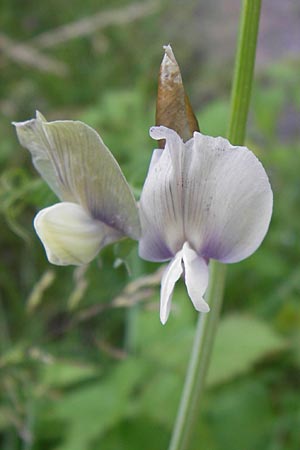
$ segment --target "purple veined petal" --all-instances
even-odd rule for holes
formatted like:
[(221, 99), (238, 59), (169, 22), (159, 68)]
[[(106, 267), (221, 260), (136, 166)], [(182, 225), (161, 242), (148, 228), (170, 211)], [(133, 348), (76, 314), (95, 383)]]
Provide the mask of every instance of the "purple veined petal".
[(139, 253), (142, 258), (153, 261), (163, 261), (169, 259), (182, 248), (184, 241), (183, 219), (182, 212), (182, 160), (184, 160), (184, 145), (177, 133), (164, 127), (151, 127), (150, 134), (153, 139), (166, 139), (166, 145), (164, 150), (154, 150), (147, 177), (144, 184), (139, 205), (142, 230), (142, 234), (139, 244)]
[(184, 265), (185, 281), (188, 293), (189, 296), (194, 306), (197, 311), (206, 313), (210, 310), (209, 306), (206, 302), (203, 297), (206, 291), (208, 284), (208, 279), (209, 275), (208, 268), (206, 261), (202, 258), (198, 256), (196, 252), (190, 247), (188, 243), (185, 243), (183, 247), (183, 261)]
[(245, 147), (234, 147), (226, 139), (209, 137), (196, 132), (193, 138), (184, 144), (175, 132), (164, 127), (155, 127), (149, 132), (154, 139), (166, 139), (166, 147), (149, 171), (142, 193), (140, 205), (142, 228), (142, 237), (140, 241), (140, 257), (154, 261), (160, 261), (169, 258), (182, 248), (183, 244), (187, 241), (195, 251), (206, 259), (214, 258), (224, 262), (237, 262), (249, 256), (258, 248), (266, 233), (271, 219), (273, 198), (267, 174), (258, 159)]
[(105, 245), (120, 239), (120, 233), (99, 221), (94, 219), (78, 204), (67, 202), (62, 202), (41, 210), (36, 216), (34, 220), (34, 226), (37, 233), (44, 246), (49, 262), (58, 265), (81, 265), (89, 263)]
[(160, 319), (163, 325), (165, 324), (169, 316), (170, 311), (171, 307), (172, 297), (175, 284), (178, 280), (183, 272), (182, 261), (182, 251), (179, 251), (171, 261), (166, 268), (163, 274), (161, 282), (160, 307)]
[(267, 175), (262, 165), (253, 153), (245, 147), (233, 147), (226, 139), (209, 137), (198, 133), (194, 133), (194, 138), (190, 140), (188, 150), (190, 156), (185, 160), (187, 163), (184, 168), (183, 214), (186, 239), (199, 254), (207, 258), (213, 258), (228, 263), (237, 262), (251, 255), (261, 243), (268, 229), (272, 213), (273, 195)]
[(20, 143), (31, 152), (34, 165), (62, 201), (70, 201), (81, 205), (96, 219), (126, 235), (138, 240), (140, 233), (140, 225), (137, 206), (129, 186), (117, 162), (94, 129), (79, 121), (62, 121), (48, 122), (37, 112), (37, 118), (29, 121), (15, 124)]
[[(160, 209), (157, 209), (159, 202), (159, 192), (154, 192), (152, 196), (151, 186), (147, 191), (144, 187), (139, 205), (140, 216), (142, 228), (142, 235), (139, 244), (139, 255), (144, 259), (152, 261), (164, 261), (173, 258), (173, 253), (168, 246), (165, 238), (164, 215), (160, 213)], [(148, 174), (145, 185), (151, 173), (154, 173), (154, 178), (157, 176), (163, 178), (164, 168), (170, 167), (169, 165), (170, 161), (164, 161), (162, 165), (162, 170), (158, 164), (163, 152), (161, 149), (155, 149), (153, 153), (149, 167)], [(156, 170), (158, 166), (160, 170)]]
[(151, 160), (149, 165), (148, 172), (150, 172), (155, 165), (159, 160), (164, 150), (162, 149), (155, 149), (152, 154)]
[(149, 133), (153, 139), (158, 140), (165, 139), (166, 141), (165, 148), (163, 152), (164, 154), (165, 150), (170, 155), (175, 174), (180, 177), (181, 173), (182, 159), (184, 155), (183, 151), (184, 149), (184, 145), (183, 141), (179, 135), (173, 130), (163, 126), (157, 126), (155, 127), (151, 127)]

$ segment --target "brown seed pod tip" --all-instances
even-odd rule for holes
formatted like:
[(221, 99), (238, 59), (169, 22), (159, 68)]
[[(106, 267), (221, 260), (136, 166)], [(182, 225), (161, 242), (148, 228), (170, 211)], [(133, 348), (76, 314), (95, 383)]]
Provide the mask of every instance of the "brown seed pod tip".
[(177, 64), (177, 62), (174, 55), (172, 48), (170, 44), (166, 45), (163, 46), (165, 52), (164, 58), (167, 58), (174, 63)]
[[(164, 48), (165, 53), (160, 67), (156, 108), (156, 125), (163, 125), (176, 131), (185, 142), (193, 136), (193, 132), (199, 130), (198, 123), (189, 101), (185, 93), (179, 66), (176, 60), (172, 49), (170, 45), (166, 45)], [(159, 143), (159, 147), (163, 149), (165, 141), (162, 139)]]
[(168, 45), (163, 47), (165, 52), (161, 65), (160, 70), (160, 79), (162, 83), (167, 85), (171, 83), (180, 84), (182, 83), (181, 72), (180, 74), (180, 69), (176, 60), (174, 54), (170, 45)]

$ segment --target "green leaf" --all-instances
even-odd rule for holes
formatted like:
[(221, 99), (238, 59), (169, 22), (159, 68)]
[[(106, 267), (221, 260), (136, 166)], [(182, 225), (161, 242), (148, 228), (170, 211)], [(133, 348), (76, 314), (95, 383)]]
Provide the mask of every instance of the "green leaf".
[(89, 444), (123, 419), (128, 407), (128, 403), (132, 392), (137, 383), (145, 372), (145, 366), (140, 360), (134, 359), (128, 359), (116, 367), (105, 379), (73, 391), (63, 397), (54, 407), (54, 414), (66, 423), (67, 427), (65, 442), (58, 450), (82, 450), (88, 448)]
[(274, 448), (269, 443), (275, 416), (270, 402), (268, 390), (260, 380), (244, 378), (218, 389), (205, 397), (201, 425), (200, 430), (197, 429), (194, 438), (194, 444), (190, 450), (198, 450), (197, 442), (203, 438), (203, 428), (206, 429), (205, 444), (210, 435), (211, 444), (204, 449), (214, 450), (241, 450), (264, 450)]
[[(137, 416), (144, 415), (158, 421), (166, 426), (172, 427), (183, 384), (183, 379), (191, 349), (195, 325), (196, 314), (186, 294), (184, 286), (179, 284), (175, 289), (173, 301), (173, 308), (168, 322), (164, 327), (159, 323), (158, 311), (141, 311), (139, 317), (138, 331), (140, 352), (152, 363), (153, 369), (149, 371), (147, 379), (143, 383), (140, 396), (135, 405), (135, 412)], [(240, 375), (245, 374), (252, 369), (253, 365), (267, 356), (282, 350), (286, 348), (285, 340), (274, 333), (270, 325), (256, 318), (239, 314), (233, 314), (223, 318), (220, 322), (212, 357), (211, 365), (208, 376), (208, 383), (210, 387), (227, 382)], [(157, 296), (157, 307), (159, 300)]]
[[(265, 357), (286, 348), (286, 340), (275, 333), (270, 325), (257, 318), (235, 313), (222, 318), (219, 325), (208, 376), (209, 386), (225, 382), (236, 376), (243, 374), (252, 369), (253, 365)], [(158, 311), (140, 313), (138, 328), (139, 342), (138, 346), (140, 350), (146, 357), (167, 369), (176, 370), (183, 375), (186, 367), (191, 349), (195, 326), (196, 314), (183, 286), (180, 282), (175, 290), (170, 318), (165, 326), (161, 326), (158, 316)], [(154, 297), (158, 307), (159, 297)]]
[(266, 356), (277, 352), (283, 350), (286, 346), (285, 340), (274, 333), (271, 327), (266, 323), (256, 318), (239, 314), (225, 317), (220, 323), (212, 356), (212, 358), (208, 374), (208, 384), (211, 385), (227, 381), (233, 377), (245, 373), (251, 369), (254, 364)]
[(93, 366), (89, 365), (80, 365), (73, 362), (61, 361), (55, 361), (50, 363), (42, 365), (41, 376), (41, 383), (53, 387), (66, 387), (76, 383), (84, 381), (99, 374), (99, 369)]
[(138, 402), (136, 402), (136, 408), (135, 412), (137, 417), (141, 416), (145, 416), (157, 421), (165, 426), (170, 427), (175, 419), (175, 415), (179, 403), (183, 380), (182, 379), (182, 374), (180, 374), (167, 368), (166, 370), (157, 370), (156, 373), (151, 373), (151, 375), (145, 384)]
[(163, 449), (167, 447), (169, 436), (169, 432), (159, 423), (154, 420), (153, 421), (147, 417), (138, 417), (133, 420), (122, 422), (117, 428), (113, 428), (100, 442), (93, 445), (88, 450), (100, 449), (111, 450), (136, 450), (140, 449), (144, 450)]

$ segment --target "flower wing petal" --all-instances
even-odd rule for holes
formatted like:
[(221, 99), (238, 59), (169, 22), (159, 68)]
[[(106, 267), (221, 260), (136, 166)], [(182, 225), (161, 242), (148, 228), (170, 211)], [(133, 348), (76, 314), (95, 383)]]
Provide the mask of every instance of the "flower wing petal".
[(17, 132), (21, 144), (30, 150), (35, 166), (51, 187), (63, 201), (70, 201), (81, 204), (95, 218), (133, 238), (138, 239), (140, 232), (140, 226), (137, 207), (133, 195), (117, 162), (96, 131), (80, 121), (63, 121), (47, 122), (39, 115), (33, 120), (16, 124)]
[(183, 230), (182, 205), (182, 196), (181, 169), (183, 150), (183, 143), (179, 136), (173, 131), (161, 126), (151, 128), (150, 133), (153, 138), (158, 140), (162, 139), (166, 139), (166, 146), (164, 150), (154, 150), (147, 177), (145, 181), (140, 201), (140, 213), (142, 228), (142, 236), (140, 240), (139, 253), (142, 258), (153, 261), (161, 261), (169, 259), (178, 251), (182, 248), (184, 235)]
[(209, 305), (205, 301), (203, 297), (206, 291), (208, 284), (208, 268), (207, 264), (204, 259), (198, 256), (196, 252), (191, 249), (188, 243), (185, 243), (183, 247), (183, 259), (185, 274), (185, 281), (188, 293), (191, 300), (196, 310), (200, 312), (205, 312), (205, 313), (209, 311)]
[(109, 243), (120, 239), (120, 233), (97, 220), (93, 219), (80, 205), (68, 202), (62, 202), (41, 210), (36, 216), (34, 220), (34, 226), (37, 233), (45, 248), (48, 259), (51, 263), (58, 265), (80, 265), (89, 263), (96, 256), (100, 249)]
[(168, 318), (170, 312), (171, 306), (172, 297), (175, 284), (178, 280), (183, 272), (182, 261), (182, 251), (179, 251), (167, 266), (163, 274), (161, 282), (160, 307), (160, 319), (163, 325), (165, 324)]
[(198, 133), (194, 133), (194, 138), (187, 143), (186, 151), (191, 152), (191, 157), (186, 159), (184, 170), (183, 214), (186, 239), (197, 252), (207, 258), (214, 258), (227, 263), (240, 261), (253, 253), (261, 243), (267, 231), (271, 219), (273, 200), (272, 190), (265, 170), (254, 154), (245, 147), (233, 147), (226, 139), (209, 137)]

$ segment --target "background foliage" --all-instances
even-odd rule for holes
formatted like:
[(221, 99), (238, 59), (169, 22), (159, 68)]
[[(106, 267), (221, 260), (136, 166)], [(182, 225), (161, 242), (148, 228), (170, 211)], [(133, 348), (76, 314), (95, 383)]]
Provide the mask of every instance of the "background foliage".
[[(229, 95), (239, 4), (236, 0), (222, 2), (187, 1), (183, 11), (180, 2), (140, 3), (135, 5), (127, 0), (101, 1), (56, 0), (45, 2), (2, 1), (0, 8), (0, 132), (0, 218), (1, 224), (0, 313), (0, 447), (4, 450), (149, 450), (166, 448), (179, 399), (193, 334), (196, 315), (181, 284), (176, 288), (173, 313), (164, 328), (158, 320), (159, 266), (138, 260), (136, 244), (128, 241), (105, 249), (89, 267), (79, 268), (50, 266), (30, 223), (36, 211), (54, 202), (54, 196), (32, 168), (29, 155), (18, 143), (10, 122), (32, 118), (35, 109), (41, 110), (48, 119), (81, 119), (97, 129), (118, 159), (138, 198), (154, 144), (148, 136), (148, 127), (153, 125), (157, 75), (164, 43), (172, 43), (203, 132), (214, 135), (225, 134), (228, 116)], [(266, 0), (263, 8), (262, 27), (247, 144), (262, 160), (271, 178), (275, 200), (274, 214), (269, 234), (258, 252), (246, 261), (230, 267), (224, 309), (210, 369), (207, 389), (192, 450), (298, 450), (300, 422), (300, 349), (299, 255), (300, 251), (300, 135), (299, 44), (285, 38), (300, 11), (297, 1), (286, 1), (283, 6)], [(55, 42), (62, 25), (78, 22), (87, 17), (87, 34)], [(113, 9), (105, 26), (92, 28), (97, 13), (106, 14)], [(54, 31), (45, 45), (45, 31)], [(277, 28), (278, 16), (286, 27)], [(140, 11), (140, 18), (134, 18), (134, 11)]]

